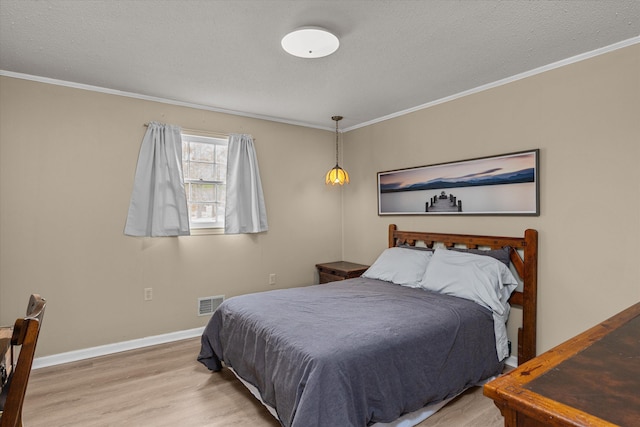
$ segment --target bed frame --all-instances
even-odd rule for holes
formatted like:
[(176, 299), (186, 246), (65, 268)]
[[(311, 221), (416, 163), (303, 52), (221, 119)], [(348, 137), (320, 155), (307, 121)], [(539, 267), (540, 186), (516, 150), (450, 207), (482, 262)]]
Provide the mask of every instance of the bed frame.
[[(389, 224), (389, 247), (404, 245), (416, 246), (416, 242), (422, 241), (427, 247), (432, 248), (436, 242), (448, 248), (462, 245), (470, 249), (484, 248), (491, 249), (499, 249), (508, 245), (511, 249), (510, 254), (511, 262), (523, 283), (522, 291), (514, 291), (509, 301), (511, 305), (522, 307), (522, 325), (518, 330), (518, 366), (536, 356), (537, 291), (537, 269), (538, 235), (537, 230), (527, 229), (522, 237), (507, 237), (476, 235), (454, 234), (408, 231), (398, 231), (396, 224)], [(523, 252), (523, 258), (519, 253)]]

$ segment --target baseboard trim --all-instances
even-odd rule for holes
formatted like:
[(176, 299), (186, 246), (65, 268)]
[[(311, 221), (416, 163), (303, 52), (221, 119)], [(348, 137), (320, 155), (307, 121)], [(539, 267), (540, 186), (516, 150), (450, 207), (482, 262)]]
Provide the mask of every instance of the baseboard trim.
[[(146, 347), (171, 342), (197, 337), (203, 335), (204, 327), (197, 328), (148, 337), (110, 344), (78, 350), (47, 356), (35, 358), (33, 362), (32, 369), (36, 369), (68, 363), (87, 359)], [(517, 357), (511, 356), (506, 359), (505, 364), (511, 367), (517, 367)]]
[(517, 357), (515, 356), (510, 356), (505, 360), (505, 364), (509, 366), (514, 368), (518, 366), (517, 359)]
[(32, 369), (36, 369), (68, 363), (87, 359), (146, 347), (171, 342), (197, 337), (203, 334), (204, 327), (197, 328), (148, 337), (110, 344), (46, 356), (35, 358), (33, 362)]

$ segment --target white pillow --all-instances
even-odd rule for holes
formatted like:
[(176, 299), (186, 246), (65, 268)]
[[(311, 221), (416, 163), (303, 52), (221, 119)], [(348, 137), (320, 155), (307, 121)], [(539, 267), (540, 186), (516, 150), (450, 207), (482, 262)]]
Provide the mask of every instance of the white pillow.
[(396, 247), (385, 249), (372, 266), (363, 273), (362, 277), (387, 281), (400, 285), (411, 287), (418, 287), (424, 275), (427, 266), (432, 256), (433, 252)]
[(508, 299), (517, 286), (517, 281), (509, 269), (501, 262), (493, 258), (476, 254), (436, 249), (425, 271), (420, 287), (441, 293), (471, 300), (493, 311), (497, 353), (500, 360), (508, 356), (508, 350), (506, 328), (505, 324), (510, 310)]

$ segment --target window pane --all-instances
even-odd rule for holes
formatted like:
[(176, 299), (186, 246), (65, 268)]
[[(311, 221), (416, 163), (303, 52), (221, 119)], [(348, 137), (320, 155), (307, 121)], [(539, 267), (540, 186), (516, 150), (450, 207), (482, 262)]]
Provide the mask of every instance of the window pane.
[(215, 185), (211, 184), (199, 184), (193, 183), (189, 186), (191, 187), (190, 196), (190, 200), (193, 202), (211, 202), (215, 201)]
[(226, 173), (227, 171), (226, 164), (217, 164), (215, 168), (215, 176), (216, 174), (215, 180), (226, 182)]
[(220, 203), (223, 204), (225, 203), (226, 189), (226, 185), (222, 184), (217, 184), (219, 185), (216, 185), (217, 190), (216, 193), (216, 198), (215, 200)]
[(208, 181), (217, 180), (217, 177), (215, 165), (211, 163), (194, 162), (190, 162), (189, 178), (194, 179), (199, 179)]
[(224, 227), (224, 206), (216, 203), (192, 203), (189, 205), (190, 213), (190, 218), (191, 224), (197, 228), (204, 226), (211, 227), (211, 226), (220, 227)]
[(189, 158), (189, 142), (184, 140), (182, 142), (182, 156), (183, 162), (186, 162)]
[(216, 145), (215, 161), (217, 163), (226, 165), (227, 161), (227, 146), (223, 145)]
[(197, 161), (214, 162), (214, 157), (215, 145), (202, 143), (190, 142), (190, 160)]
[(224, 226), (225, 214), (225, 208), (224, 204), (218, 203), (217, 202), (214, 206), (214, 221), (215, 223), (221, 225), (219, 226)]
[(190, 203), (190, 216), (192, 222), (212, 222), (215, 218), (215, 205), (212, 203)]

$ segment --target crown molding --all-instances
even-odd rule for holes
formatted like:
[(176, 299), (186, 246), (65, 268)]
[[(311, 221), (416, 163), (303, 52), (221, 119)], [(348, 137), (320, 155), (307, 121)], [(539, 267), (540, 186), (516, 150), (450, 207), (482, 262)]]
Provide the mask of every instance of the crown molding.
[(369, 121), (343, 129), (344, 133), (350, 131), (398, 117), (438, 105), (504, 85), (549, 71), (579, 62), (640, 43), (640, 35), (632, 38), (601, 48), (565, 59), (528, 71), (490, 83), (440, 99), (401, 111)]
[[(341, 133), (344, 133), (425, 109), (514, 82), (611, 52), (640, 43), (640, 35), (635, 37), (543, 66), (509, 77), (430, 102), (384, 116), (349, 127), (341, 129)], [(8, 71), (0, 69), (0, 76), (4, 76), (79, 89), (173, 105), (245, 117), (287, 124), (317, 129), (333, 131), (331, 127), (318, 126), (302, 122), (264, 115), (243, 112), (157, 97), (84, 84)]]

